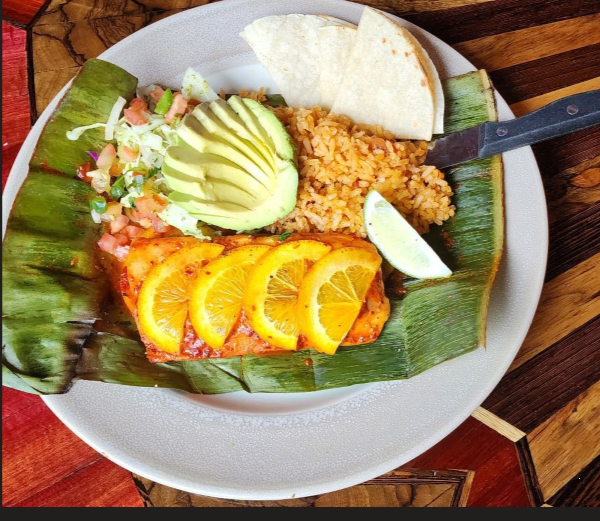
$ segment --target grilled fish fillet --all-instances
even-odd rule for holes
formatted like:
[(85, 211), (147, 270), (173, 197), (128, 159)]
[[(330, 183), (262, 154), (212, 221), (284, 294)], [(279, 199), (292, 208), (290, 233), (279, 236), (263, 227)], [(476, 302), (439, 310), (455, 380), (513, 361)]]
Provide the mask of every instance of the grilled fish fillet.
[[(252, 328), (251, 328), (243, 312), (223, 348), (218, 351), (212, 349), (198, 336), (188, 320), (180, 352), (175, 354), (162, 351), (146, 339), (142, 338), (146, 346), (149, 362), (156, 363), (211, 358), (224, 358), (249, 354), (268, 355), (281, 350), (262, 340)], [(120, 291), (128, 308), (136, 319), (136, 304), (140, 289), (145, 279), (153, 268), (163, 262), (171, 254), (182, 248), (198, 242), (198, 239), (188, 237), (149, 238), (134, 239), (120, 276)], [(389, 317), (390, 307), (389, 300), (385, 297), (382, 274), (379, 270), (369, 289), (360, 313), (342, 345), (358, 345), (370, 343), (377, 339)], [(341, 234), (329, 233), (325, 234), (292, 234), (289, 240), (315, 240), (328, 244), (334, 249), (346, 247), (355, 247), (376, 250), (372, 244), (361, 239)], [(281, 244), (278, 236), (264, 236), (236, 235), (212, 238), (214, 243), (225, 245), (225, 251), (242, 246), (253, 244), (260, 244), (275, 246)], [(301, 336), (299, 343), (299, 350), (309, 347)]]

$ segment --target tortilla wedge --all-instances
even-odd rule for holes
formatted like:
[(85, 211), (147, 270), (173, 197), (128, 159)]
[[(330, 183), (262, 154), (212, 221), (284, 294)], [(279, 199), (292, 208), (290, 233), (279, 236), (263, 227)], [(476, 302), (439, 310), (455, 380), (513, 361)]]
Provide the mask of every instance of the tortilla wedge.
[(352, 48), (356, 32), (356, 28), (352, 26), (340, 25), (328, 26), (319, 28), (319, 47), (324, 50), (321, 54), (320, 82), (321, 107), (329, 111), (334, 103), (340, 84), (340, 80), (344, 75)]
[(406, 30), (406, 34), (412, 38), (414, 44), (421, 62), (429, 79), (434, 99), (434, 108), (435, 112), (434, 117), (433, 134), (444, 134), (444, 120), (445, 104), (443, 87), (436, 67), (427, 52), (412, 33)]
[(321, 104), (320, 85), (320, 70), (319, 29), (325, 26), (347, 24), (345, 22), (314, 15), (291, 14), (282, 16), (273, 16), (260, 19), (247, 26), (240, 35), (252, 48), (262, 64), (271, 75), (288, 105), (295, 107), (312, 107)]
[[(332, 30), (328, 28), (320, 28), (320, 49), (331, 49), (323, 53), (321, 59), (321, 92), (323, 107), (329, 110), (334, 102), (327, 103), (331, 87), (334, 83), (336, 94), (339, 87), (339, 79), (343, 74), (342, 63), (345, 68), (351, 49), (349, 47), (345, 53), (339, 48), (341, 44), (340, 40), (346, 40), (346, 45), (352, 46), (354, 37), (350, 38), (350, 32), (347, 28), (357, 29), (356, 25), (328, 15), (319, 15), (325, 18), (338, 22), (346, 28), (339, 30)], [(433, 134), (444, 134), (444, 120), (445, 104), (443, 87), (437, 69), (426, 50), (412, 33), (407, 32), (412, 38), (422, 64), (429, 79), (433, 94), (435, 111)], [(340, 74), (336, 78), (335, 74)]]
[(357, 122), (365, 124), (378, 125), (390, 131), (399, 139), (414, 139), (431, 140), (433, 132), (435, 109), (433, 91), (426, 71), (420, 59), (420, 53), (413, 37), (403, 28), (380, 12), (367, 7), (364, 11), (356, 34), (353, 48), (335, 101), (332, 107), (332, 113), (347, 115)]

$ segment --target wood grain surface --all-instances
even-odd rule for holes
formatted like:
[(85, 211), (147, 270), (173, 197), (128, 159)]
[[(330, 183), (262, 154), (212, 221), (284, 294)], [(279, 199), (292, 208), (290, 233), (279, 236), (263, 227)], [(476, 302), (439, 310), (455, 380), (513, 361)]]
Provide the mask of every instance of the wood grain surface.
[(194, 495), (163, 486), (141, 477), (137, 476), (136, 481), (141, 490), (147, 506), (156, 507), (215, 507), (220, 508), (243, 507), (307, 507), (320, 508), (343, 507), (453, 507), (466, 506), (474, 475), (474, 471), (404, 469), (395, 471), (358, 486), (325, 495), (284, 501), (270, 501), (254, 502), (223, 500)]
[(579, 470), (586, 467), (600, 452), (600, 382), (597, 382), (531, 432), (528, 436), (529, 445), (544, 498), (550, 498), (575, 477)]
[[(3, 393), (3, 506), (207, 506), (226, 507), (271, 506), (302, 507), (359, 506), (600, 506), (600, 126), (534, 146), (547, 196), (550, 226), (549, 263), (540, 305), (530, 331), (512, 367), (497, 388), (472, 417), (438, 445), (400, 469), (362, 485), (320, 497), (256, 503), (225, 501), (190, 495), (129, 474), (81, 442), (46, 407), (40, 398), (5, 389)], [(494, 84), (517, 115), (523, 115), (563, 96), (600, 88), (600, 0), (362, 0), (365, 3), (403, 17), (445, 40), (479, 67), (489, 70)], [(31, 123), (83, 63), (134, 32), (166, 16), (210, 2), (206, 0), (8, 0), (3, 3), (3, 184)]]
[(581, 473), (571, 480), (562, 490), (549, 500), (551, 505), (566, 507), (585, 507), (591, 505), (596, 505), (600, 496), (600, 455), (595, 460), (582, 470)]

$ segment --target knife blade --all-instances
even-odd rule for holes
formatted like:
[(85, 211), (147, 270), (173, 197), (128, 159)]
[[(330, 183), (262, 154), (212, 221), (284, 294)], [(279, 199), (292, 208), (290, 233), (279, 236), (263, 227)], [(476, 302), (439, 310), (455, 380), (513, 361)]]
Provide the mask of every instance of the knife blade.
[(502, 122), (489, 122), (437, 139), (430, 147), (425, 163), (441, 169), (475, 159), (481, 159), (592, 127), (600, 124), (600, 89), (565, 97), (520, 118)]

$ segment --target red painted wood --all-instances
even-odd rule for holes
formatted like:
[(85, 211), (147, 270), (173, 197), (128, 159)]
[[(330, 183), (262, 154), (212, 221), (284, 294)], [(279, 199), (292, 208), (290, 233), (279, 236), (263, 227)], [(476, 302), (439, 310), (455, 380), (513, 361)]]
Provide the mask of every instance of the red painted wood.
[(27, 81), (26, 34), (24, 30), (18, 29), (4, 22), (2, 26), (2, 159), (2, 187), (4, 188), (10, 169), (19, 150), (30, 129), (30, 117)]
[[(38, 397), (35, 402), (31, 403), (16, 412), (3, 421), (3, 504), (7, 506), (13, 505), (63, 479), (73, 472), (98, 460), (101, 456), (71, 433), (54, 415)], [(16, 393), (19, 391), (4, 389), (4, 394)]]
[(17, 507), (143, 507), (143, 502), (128, 472), (102, 457), (96, 462), (79, 470), (53, 485), (15, 505)]
[[(78, 506), (137, 507), (144, 506), (129, 472), (108, 461), (70, 432), (46, 406), (39, 397), (3, 387), (2, 399), (3, 475), (2, 506)], [(30, 129), (30, 116), (27, 77), (26, 32), (2, 22), (2, 187), (4, 187), (14, 160)], [(19, 14), (26, 17), (30, 6), (42, 4), (36, 0), (27, 0), (19, 4)], [(3, 2), (3, 14), (5, 19), (16, 2)]]
[(2, 419), (3, 421), (12, 415), (39, 403), (40, 399), (36, 396), (18, 392), (8, 388), (3, 388), (2, 397)]
[(514, 443), (473, 418), (469, 418), (454, 432), (427, 452), (404, 466), (408, 468), (475, 470), (474, 481), (469, 496), (468, 507), (523, 507), (532, 506), (529, 499), (523, 474), (520, 467), (517, 451)]
[(55, 506), (73, 506), (87, 501), (98, 506), (142, 506), (137, 490), (129, 473), (105, 459), (73, 434), (46, 406), (40, 398), (3, 387), (3, 423), (2, 428), (3, 448), (2, 452), (3, 466), (3, 506), (14, 506), (25, 504), (41, 506), (48, 502)]
[(29, 23), (38, 12), (46, 0), (3, 0), (2, 5), (2, 13), (3, 19), (15, 24), (23, 26)]

